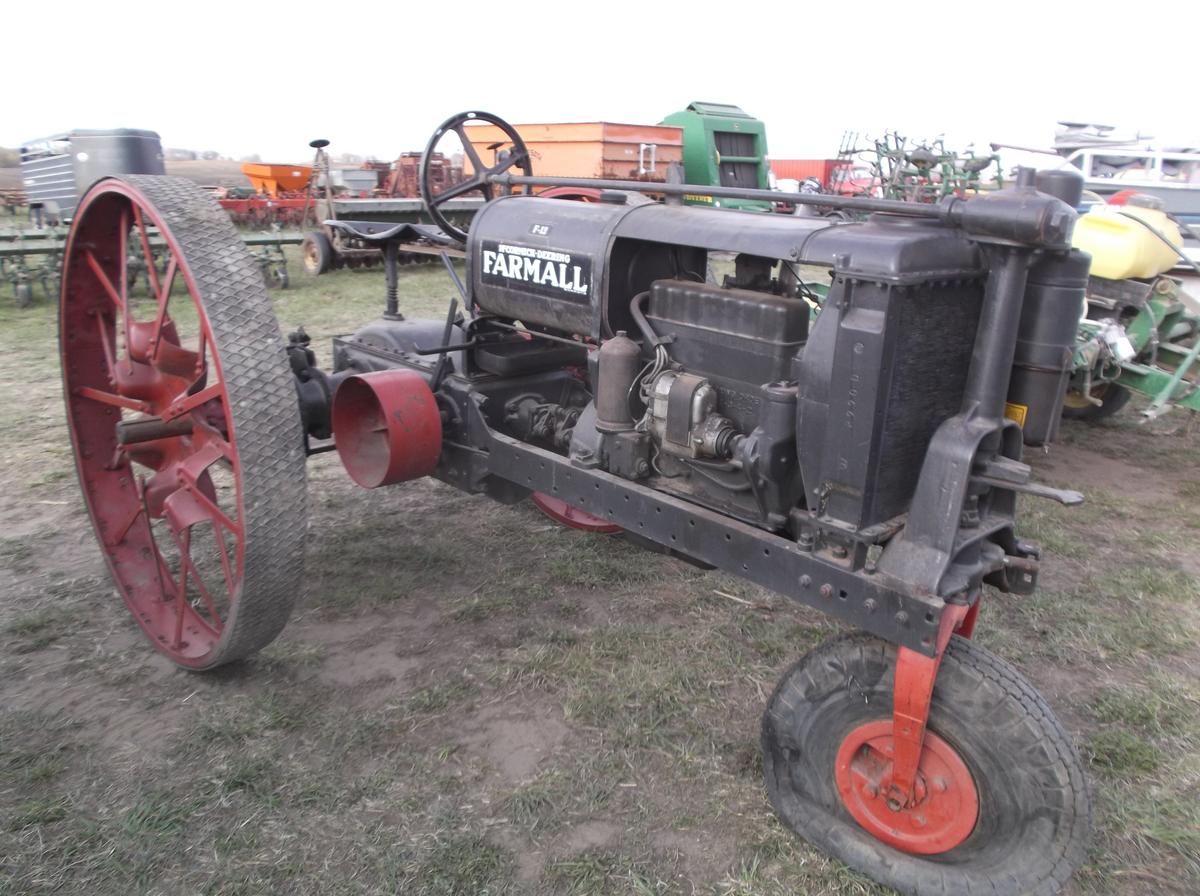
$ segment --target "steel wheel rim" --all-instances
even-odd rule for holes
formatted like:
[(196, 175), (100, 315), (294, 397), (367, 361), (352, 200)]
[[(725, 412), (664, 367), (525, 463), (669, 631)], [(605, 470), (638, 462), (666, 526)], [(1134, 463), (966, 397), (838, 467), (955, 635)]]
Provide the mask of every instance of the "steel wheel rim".
[[(1085, 397), (1081, 392), (1074, 390), (1068, 390), (1064, 398), (1064, 407), (1073, 410), (1084, 410), (1096, 406)], [(1092, 387), (1090, 393), (1091, 397), (1104, 401), (1109, 389), (1109, 383), (1102, 383)]]
[[(128, 183), (109, 180), (81, 200), (65, 254), (60, 310), (60, 340), (68, 423), (80, 484), (97, 539), (122, 598), (154, 645), (180, 665), (204, 667), (218, 649), (223, 631), (232, 626), (239, 601), (245, 558), (243, 485), (233, 419), (216, 342), (197, 285), (178, 242), (148, 199)], [(152, 231), (163, 241), (170, 260), (163, 274), (148, 270), (150, 302), (140, 301), (125, 277), (130, 241), (137, 240), (148, 258)], [(119, 449), (116, 422), (149, 414), (193, 430)], [(178, 321), (187, 307), (194, 311), (193, 340), (180, 335)], [(198, 558), (205, 523), (212, 531), (212, 557)], [(222, 467), (227, 493), (219, 497), (213, 475)], [(148, 303), (156, 310), (151, 320), (143, 313)], [(220, 580), (213, 579), (212, 559), (220, 569)], [(184, 293), (172, 290), (180, 282)]]
[(946, 741), (931, 731), (926, 731), (920, 759), (913, 801), (907, 806), (897, 808), (889, 803), (888, 790), (891, 780), (891, 757), (893, 749), (892, 719), (865, 722), (848, 733), (839, 748), (835, 762), (836, 786), (844, 806), (859, 825), (877, 839), (902, 851), (920, 855), (934, 855), (944, 853), (958, 846), (972, 834), (979, 817), (979, 794), (972, 775), (957, 751)]
[(312, 272), (318, 271), (320, 266), (320, 252), (314, 240), (305, 246), (304, 257), (304, 262), (306, 269)]

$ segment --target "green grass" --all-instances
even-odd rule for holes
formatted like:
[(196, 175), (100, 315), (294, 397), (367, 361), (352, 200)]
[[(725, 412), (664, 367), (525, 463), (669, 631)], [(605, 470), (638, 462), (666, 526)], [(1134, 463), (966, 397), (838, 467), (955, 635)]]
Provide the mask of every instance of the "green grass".
[(14, 618), (6, 625), (4, 630), (14, 641), (11, 648), (14, 652), (25, 653), (40, 650), (51, 645), (70, 634), (79, 621), (75, 612), (71, 609), (49, 606), (24, 613)]
[(1163, 755), (1153, 744), (1133, 733), (1119, 729), (1098, 732), (1089, 738), (1086, 751), (1091, 764), (1107, 773), (1123, 777), (1135, 777), (1158, 770), (1163, 762)]
[[(286, 635), (253, 660), (205, 678), (172, 671), (148, 649), (109, 586), (76, 492), (61, 408), (53, 310), (43, 303), (21, 313), (0, 298), (0, 429), (6, 450), (5, 495), (21, 504), (24, 535), (0, 539), (1, 705), (66, 705), (64, 712), (0, 712), (0, 893), (345, 894), (686, 894), (750, 896), (883, 894), (883, 890), (802, 843), (776, 820), (764, 798), (756, 737), (760, 709), (779, 675), (801, 653), (841, 628), (826, 618), (725, 575), (704, 573), (622, 542), (557, 528), (528, 505), (506, 508), (428, 481), (365, 493), (349, 484), (334, 457), (315, 458), (309, 469), (313, 510), (304, 593)], [(1022, 498), (1020, 532), (1046, 548), (1042, 591), (1029, 599), (988, 593), (979, 638), (1022, 667), (1056, 708), (1087, 761), (1096, 805), (1096, 844), (1075, 892), (1124, 896), (1200, 882), (1200, 697), (1196, 682), (1200, 587), (1189, 570), (1200, 520), (1197, 440), (1175, 416), (1146, 427), (1121, 418), (1101, 427), (1064, 426), (1064, 441), (1118, 459), (1164, 483), (1165, 503), (1071, 469), (1057, 485), (1086, 486), (1090, 502), (1077, 510)], [(329, 363), (329, 336), (350, 331), (383, 310), (381, 271), (341, 271), (308, 281), (290, 248), (293, 289), (272, 295), (285, 329), (304, 324), (323, 363)], [(566, 731), (517, 779), (499, 769), (489, 723), (549, 716)], [(439, 265), (402, 271), (401, 308), (409, 315), (441, 318), (453, 289)], [(367, 649), (415, 661), (411, 672), (353, 687), (330, 680), (328, 667)], [(600, 844), (584, 836), (599, 824), (617, 832)]]

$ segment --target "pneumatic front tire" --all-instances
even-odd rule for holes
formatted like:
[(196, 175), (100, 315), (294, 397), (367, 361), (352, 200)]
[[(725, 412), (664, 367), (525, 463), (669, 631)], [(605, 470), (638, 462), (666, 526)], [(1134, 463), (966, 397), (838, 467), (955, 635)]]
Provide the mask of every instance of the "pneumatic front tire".
[(1066, 732), (1027, 680), (1003, 660), (967, 640), (952, 637), (936, 680), (913, 806), (892, 809), (872, 781), (890, 769), (892, 707), (896, 646), (858, 633), (820, 645), (787, 671), (772, 696), (762, 721), (762, 748), (767, 791), (780, 818), (801, 837), (874, 879), (904, 893), (922, 896), (982, 892), (1004, 896), (1058, 893), (1085, 857), (1090, 828), (1090, 804), (1082, 765)]

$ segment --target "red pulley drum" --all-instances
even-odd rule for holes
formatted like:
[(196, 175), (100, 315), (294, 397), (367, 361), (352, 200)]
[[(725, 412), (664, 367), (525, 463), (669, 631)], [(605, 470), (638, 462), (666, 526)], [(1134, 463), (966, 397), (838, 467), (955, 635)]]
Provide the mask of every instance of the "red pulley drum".
[(332, 427), (339, 455), (348, 474), (360, 486), (369, 489), (428, 476), (436, 467), (441, 450), (442, 428), (436, 400), (425, 379), (413, 370), (397, 369), (353, 376), (342, 382), (335, 392), (332, 410)]

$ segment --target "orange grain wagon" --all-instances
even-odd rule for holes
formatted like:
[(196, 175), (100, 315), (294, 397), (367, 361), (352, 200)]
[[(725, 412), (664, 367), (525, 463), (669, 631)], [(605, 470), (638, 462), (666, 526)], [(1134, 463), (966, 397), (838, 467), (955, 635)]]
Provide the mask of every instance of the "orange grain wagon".
[[(514, 127), (530, 149), (534, 174), (539, 175), (665, 182), (667, 167), (673, 162), (683, 163), (683, 128), (604, 122), (581, 123), (521, 124)], [(484, 164), (492, 164), (495, 160), (494, 144), (501, 143), (507, 146), (507, 137), (493, 125), (473, 125), (465, 128), (465, 132)], [(469, 177), (473, 170), (467, 157), (464, 161), (464, 174)]]

